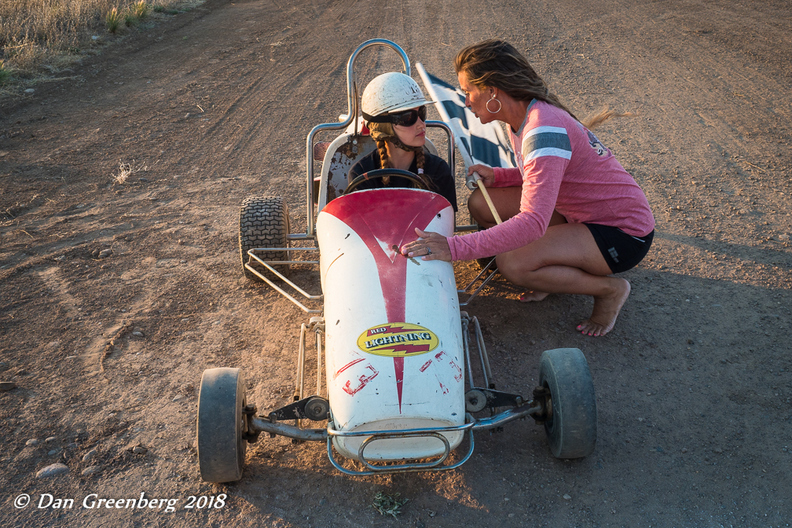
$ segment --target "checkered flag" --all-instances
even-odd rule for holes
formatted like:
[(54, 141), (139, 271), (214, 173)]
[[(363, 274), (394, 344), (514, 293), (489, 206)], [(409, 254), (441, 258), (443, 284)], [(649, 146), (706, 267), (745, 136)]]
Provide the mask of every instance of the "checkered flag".
[(423, 83), (441, 116), (442, 120), (452, 129), (457, 147), (463, 157), (466, 169), (471, 165), (479, 163), (495, 167), (515, 167), (516, 165), (510, 143), (502, 127), (496, 122), (482, 124), (479, 120), (470, 110), (465, 107), (465, 96), (460, 90), (442, 80), (427, 73), (422, 64), (418, 63), (416, 67), (421, 77)]

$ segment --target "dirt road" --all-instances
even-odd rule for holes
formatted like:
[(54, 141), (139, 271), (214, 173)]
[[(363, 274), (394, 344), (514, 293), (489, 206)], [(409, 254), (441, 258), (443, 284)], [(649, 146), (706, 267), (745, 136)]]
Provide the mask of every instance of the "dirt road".
[[(0, 394), (0, 523), (4, 526), (626, 526), (788, 526), (792, 519), (792, 367), (789, 338), (792, 333), (792, 182), (792, 13), (786, 0), (735, 2), (721, 0), (480, 2), (407, 0), (382, 6), (359, 2), (212, 1), (135, 35), (22, 100), (3, 101), (0, 111), (0, 378), (17, 386)], [(304, 229), (305, 136), (312, 127), (346, 112), (345, 66), (351, 52), (367, 38), (383, 37), (395, 41), (436, 76), (454, 82), (452, 59), (461, 46), (497, 35), (521, 48), (559, 96), (581, 116), (604, 105), (639, 114), (605, 125), (598, 133), (645, 190), (658, 221), (654, 248), (640, 267), (625, 274), (634, 289), (613, 332), (601, 340), (579, 336), (573, 329), (591, 311), (590, 299), (557, 295), (530, 306), (516, 302), (516, 290), (501, 282), (469, 308), (482, 322), (500, 388), (529, 394), (537, 380), (539, 356), (544, 349), (579, 346), (589, 360), (598, 394), (599, 440), (595, 454), (576, 462), (552, 459), (541, 429), (528, 420), (510, 424), (502, 433), (478, 436), (474, 457), (454, 473), (349, 478), (333, 470), (320, 444), (265, 438), (250, 448), (243, 480), (230, 486), (201, 483), (193, 444), (198, 382), (205, 367), (239, 366), (247, 373), (249, 398), (265, 411), (289, 402), (302, 312), (277, 294), (242, 278), (236, 247), (238, 207), (249, 194), (276, 194), (288, 199), (294, 229)], [(408, 499), (398, 519), (380, 516), (370, 505), (378, 491)], [(163, 500), (153, 510), (107, 509), (97, 499), (140, 498)], [(391, 54), (374, 52), (361, 60), (363, 78), (398, 66)], [(59, 461), (69, 472), (40, 478), (36, 472)], [(190, 497), (215, 497), (212, 507), (190, 508)]]

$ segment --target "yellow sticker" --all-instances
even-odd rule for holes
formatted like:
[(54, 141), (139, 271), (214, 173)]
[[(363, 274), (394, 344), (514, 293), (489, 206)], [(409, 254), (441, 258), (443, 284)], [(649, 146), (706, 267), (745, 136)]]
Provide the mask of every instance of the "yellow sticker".
[(439, 339), (433, 332), (421, 326), (408, 323), (389, 323), (371, 328), (362, 333), (357, 341), (358, 347), (363, 351), (370, 354), (391, 357), (405, 357), (425, 354), (436, 348), (439, 344)]

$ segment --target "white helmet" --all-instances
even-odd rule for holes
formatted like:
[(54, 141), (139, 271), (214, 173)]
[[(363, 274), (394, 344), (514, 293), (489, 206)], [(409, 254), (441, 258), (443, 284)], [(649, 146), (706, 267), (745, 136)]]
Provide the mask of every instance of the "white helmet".
[(403, 73), (397, 72), (389, 72), (376, 77), (367, 85), (362, 95), (362, 111), (366, 120), (370, 119), (366, 116), (373, 116), (407, 110), (421, 106), (431, 102), (427, 100), (415, 80)]

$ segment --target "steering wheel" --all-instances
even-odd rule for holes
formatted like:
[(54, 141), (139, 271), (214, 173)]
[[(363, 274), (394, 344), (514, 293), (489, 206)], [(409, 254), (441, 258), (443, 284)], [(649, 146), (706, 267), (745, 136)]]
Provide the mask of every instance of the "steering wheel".
[(411, 172), (405, 170), (390, 168), (373, 170), (358, 176), (348, 185), (343, 194), (348, 194), (355, 191), (362, 183), (373, 180), (393, 176), (404, 178), (410, 180), (418, 189), (429, 190), (426, 182), (418, 176)]

